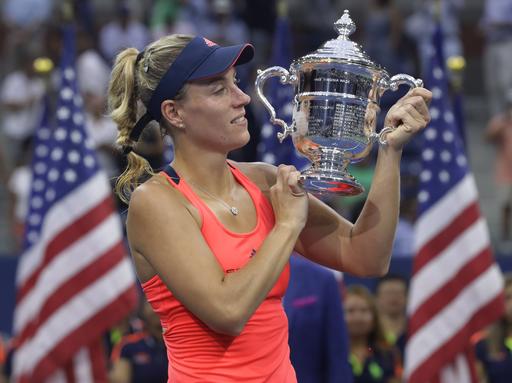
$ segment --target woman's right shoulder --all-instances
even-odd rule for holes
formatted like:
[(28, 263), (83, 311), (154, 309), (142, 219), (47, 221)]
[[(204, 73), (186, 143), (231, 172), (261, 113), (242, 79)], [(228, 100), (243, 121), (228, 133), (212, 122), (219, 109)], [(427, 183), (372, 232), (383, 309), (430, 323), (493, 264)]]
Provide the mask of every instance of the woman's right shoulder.
[(145, 209), (154, 205), (158, 206), (163, 202), (170, 203), (174, 203), (178, 201), (178, 191), (159, 175), (155, 175), (145, 182), (135, 188), (130, 197), (130, 203), (129, 201), (128, 211), (136, 211), (140, 209)]
[(136, 188), (133, 192), (131, 196), (128, 208), (128, 224), (134, 220), (138, 223), (153, 222), (157, 222), (160, 218), (164, 218), (170, 214), (191, 213), (196, 218), (197, 213), (195, 209), (179, 190), (169, 184), (167, 180), (162, 176), (157, 174)]

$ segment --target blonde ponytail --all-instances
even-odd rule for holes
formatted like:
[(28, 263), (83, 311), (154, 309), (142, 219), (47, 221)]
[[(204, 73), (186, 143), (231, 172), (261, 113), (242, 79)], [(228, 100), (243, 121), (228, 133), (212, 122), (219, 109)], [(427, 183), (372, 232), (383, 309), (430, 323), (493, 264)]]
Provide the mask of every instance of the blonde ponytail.
[[(169, 35), (156, 41), (147, 47), (140, 60), (136, 59), (140, 53), (134, 48), (128, 48), (117, 55), (111, 75), (108, 94), (110, 115), (118, 127), (117, 144), (124, 148), (131, 148), (136, 144), (129, 138), (139, 115), (138, 111), (140, 104), (147, 106), (152, 94), (161, 79), (180, 52), (191, 40), (193, 36), (181, 35)], [(116, 181), (115, 192), (123, 202), (128, 203), (132, 192), (140, 184), (143, 177), (154, 175), (153, 170), (146, 159), (131, 150), (127, 155), (128, 164), (126, 168)]]

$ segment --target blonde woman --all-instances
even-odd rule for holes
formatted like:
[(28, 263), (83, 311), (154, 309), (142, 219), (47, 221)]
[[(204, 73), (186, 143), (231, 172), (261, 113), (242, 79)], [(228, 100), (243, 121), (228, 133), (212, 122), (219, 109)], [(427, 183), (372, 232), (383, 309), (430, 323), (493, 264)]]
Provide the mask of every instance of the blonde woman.
[(350, 354), (349, 361), (352, 367), (354, 378), (354, 383), (396, 383), (400, 382), (402, 366), (399, 350), (387, 341), (379, 316), (374, 297), (365, 286), (354, 285), (347, 288), (344, 303), (345, 319), (349, 337)]
[[(299, 183), (297, 170), (291, 166), (276, 167), (259, 163), (237, 163), (226, 160), (228, 153), (245, 145), (249, 140), (245, 108), (251, 98), (237, 86), (236, 66), (248, 62), (253, 57), (253, 47), (247, 44), (222, 48), (207, 38), (173, 35), (154, 42), (141, 52), (131, 48), (120, 53), (113, 69), (109, 92), (111, 113), (119, 128), (118, 143), (125, 148), (128, 158), (128, 167), (118, 180), (117, 191), (129, 203), (127, 233), (136, 269), (148, 300), (160, 317), (169, 361), (169, 382), (218, 382), (296, 382), (296, 377), (290, 361), (287, 340), (287, 322), (281, 301), (289, 279), (288, 259), (293, 250), (322, 265), (360, 275), (383, 275), (387, 271), (398, 213), (399, 193), (399, 164), (403, 145), (429, 122), (427, 103), (432, 97), (427, 89), (415, 89), (395, 105), (387, 115), (387, 124), (397, 128), (387, 136), (389, 146), (380, 149), (372, 188), (359, 220), (353, 225), (304, 190)], [(142, 157), (137, 154), (136, 142), (143, 129), (153, 120), (174, 140), (175, 160), (162, 172), (154, 175)], [(139, 104), (144, 106), (145, 112), (140, 118), (136, 111)], [(140, 186), (138, 181), (148, 173), (151, 177)]]

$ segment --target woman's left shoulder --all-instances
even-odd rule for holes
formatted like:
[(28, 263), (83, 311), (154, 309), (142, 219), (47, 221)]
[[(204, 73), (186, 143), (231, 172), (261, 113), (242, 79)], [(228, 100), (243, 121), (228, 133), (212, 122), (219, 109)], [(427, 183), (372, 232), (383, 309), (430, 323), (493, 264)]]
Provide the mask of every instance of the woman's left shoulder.
[(240, 162), (230, 161), (231, 164), (237, 168), (252, 181), (262, 190), (266, 190), (275, 184), (277, 169), (274, 165), (262, 162)]

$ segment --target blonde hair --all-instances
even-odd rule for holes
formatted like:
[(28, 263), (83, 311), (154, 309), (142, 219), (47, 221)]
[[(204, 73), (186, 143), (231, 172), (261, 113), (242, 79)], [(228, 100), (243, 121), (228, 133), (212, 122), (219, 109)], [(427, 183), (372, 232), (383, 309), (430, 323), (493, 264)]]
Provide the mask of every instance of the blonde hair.
[(385, 337), (385, 333), (382, 326), (379, 313), (376, 304), (375, 299), (371, 292), (364, 286), (355, 284), (350, 286), (346, 288), (345, 300), (350, 295), (357, 296), (364, 300), (367, 304), (371, 312), (373, 319), (373, 327), (369, 334), (367, 339), (368, 345), (374, 348), (380, 349), (380, 350), (389, 348), (389, 344)]
[[(192, 40), (193, 36), (183, 35), (170, 35), (161, 38), (148, 46), (140, 60), (136, 60), (139, 54), (138, 49), (132, 48), (125, 49), (117, 55), (111, 75), (108, 92), (108, 99), (110, 114), (113, 120), (118, 126), (117, 144), (123, 147), (132, 147), (136, 143), (129, 138), (139, 115), (138, 111), (140, 104), (147, 106), (154, 91), (165, 73), (186, 45)], [(141, 182), (142, 176), (155, 175), (147, 159), (132, 151), (127, 154), (127, 167), (116, 181), (115, 192), (123, 202), (128, 203), (132, 192)], [(180, 98), (183, 93), (183, 88), (175, 98)]]

